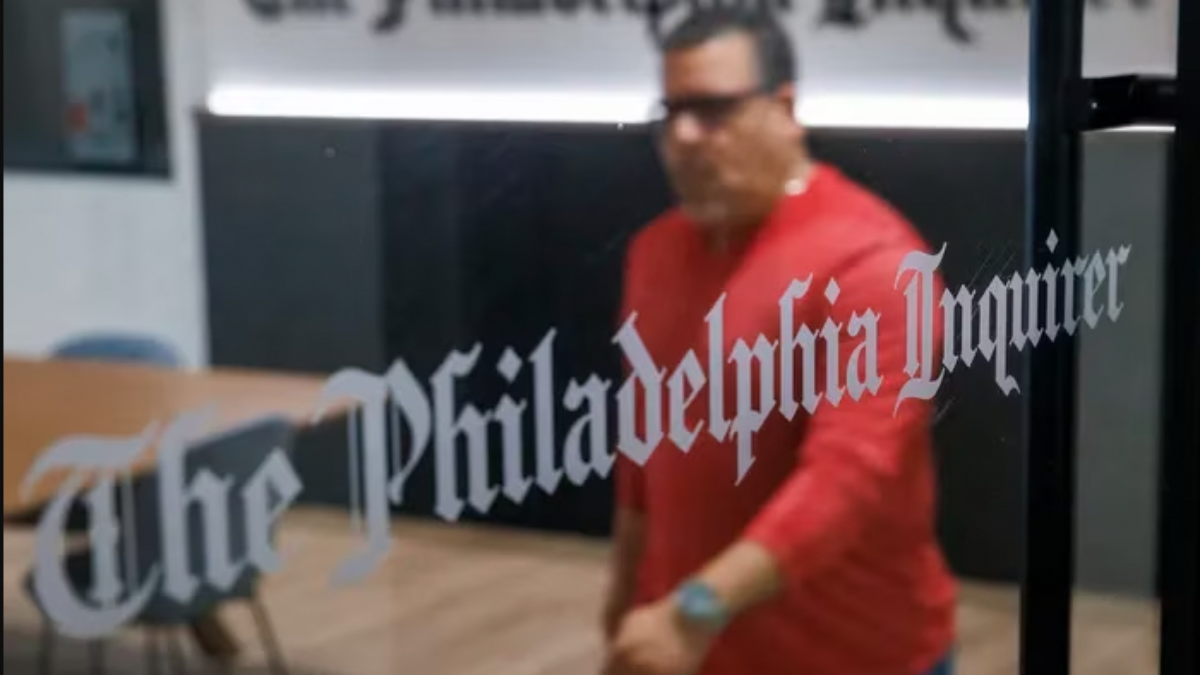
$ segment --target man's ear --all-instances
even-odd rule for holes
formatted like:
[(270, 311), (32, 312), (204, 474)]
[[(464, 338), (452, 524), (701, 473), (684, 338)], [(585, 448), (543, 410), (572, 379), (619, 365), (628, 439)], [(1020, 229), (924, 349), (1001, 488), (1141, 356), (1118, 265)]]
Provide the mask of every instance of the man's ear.
[(795, 85), (791, 83), (787, 83), (777, 88), (775, 92), (774, 96), (791, 116), (795, 117), (796, 109), (797, 90)]
[(803, 130), (797, 118), (797, 89), (794, 84), (788, 83), (778, 88), (774, 96), (788, 119), (788, 123), (794, 128), (793, 133), (798, 140), (804, 136)]

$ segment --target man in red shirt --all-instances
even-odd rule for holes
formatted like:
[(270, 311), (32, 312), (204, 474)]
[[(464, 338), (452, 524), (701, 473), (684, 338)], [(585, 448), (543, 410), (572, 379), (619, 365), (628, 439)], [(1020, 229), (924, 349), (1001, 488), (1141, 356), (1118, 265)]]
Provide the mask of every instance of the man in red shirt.
[[(607, 636), (606, 675), (936, 675), (950, 672), (956, 590), (935, 536), (935, 480), (931, 453), (932, 397), (938, 379), (913, 361), (940, 353), (941, 322), (910, 321), (905, 268), (929, 248), (900, 214), (834, 169), (807, 157), (803, 129), (795, 120), (794, 58), (788, 37), (770, 17), (719, 8), (695, 13), (663, 40), (662, 155), (681, 204), (649, 225), (631, 244), (626, 267), (624, 316), (645, 349), (640, 373), (660, 371), (663, 441), (649, 451), (622, 446), (618, 459), (613, 572), (604, 619)], [(940, 280), (927, 274), (924, 288), (912, 300), (940, 298)], [(924, 349), (910, 346), (911, 331), (927, 332)], [(923, 376), (918, 395), (903, 386)], [(648, 429), (644, 413), (631, 426)]]

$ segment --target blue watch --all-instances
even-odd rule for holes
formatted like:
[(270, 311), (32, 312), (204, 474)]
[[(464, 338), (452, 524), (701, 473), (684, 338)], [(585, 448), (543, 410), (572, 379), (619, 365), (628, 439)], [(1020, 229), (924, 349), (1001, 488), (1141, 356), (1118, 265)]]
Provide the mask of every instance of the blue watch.
[(730, 618), (730, 613), (712, 589), (704, 583), (694, 580), (690, 580), (685, 582), (676, 589), (674, 599), (679, 613), (685, 622), (696, 624), (710, 630), (719, 630), (727, 624)]

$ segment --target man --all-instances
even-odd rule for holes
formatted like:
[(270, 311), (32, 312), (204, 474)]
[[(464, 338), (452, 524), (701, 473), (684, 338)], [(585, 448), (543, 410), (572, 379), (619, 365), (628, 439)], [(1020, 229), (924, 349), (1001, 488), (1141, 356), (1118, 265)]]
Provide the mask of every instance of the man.
[[(923, 675), (948, 673), (954, 632), (955, 587), (934, 536), (935, 487), (931, 453), (932, 402), (909, 399), (897, 404), (906, 375), (906, 297), (896, 276), (906, 255), (929, 248), (899, 214), (831, 167), (809, 160), (795, 115), (795, 63), (788, 37), (770, 17), (716, 8), (693, 14), (663, 40), (661, 153), (681, 204), (638, 234), (628, 253), (624, 305), (657, 367), (671, 370), (690, 352), (705, 356), (713, 308), (719, 309), (726, 356), (739, 338), (752, 347), (760, 334), (775, 344), (775, 352), (798, 348), (781, 340), (780, 301), (794, 281), (810, 280), (810, 291), (794, 303), (795, 323), (819, 332), (829, 319), (843, 327), (837, 351), (822, 351), (810, 367), (824, 383), (829, 359), (839, 372), (874, 370), (882, 377), (876, 390), (857, 399), (827, 391), (816, 409), (779, 410), (781, 375), (774, 374), (776, 407), (753, 437), (753, 464), (739, 480), (736, 434), (725, 424), (738, 403), (736, 366), (727, 363), (720, 396), (695, 395), (688, 402), (686, 426), (699, 432), (685, 454), (667, 441), (641, 467), (620, 454), (616, 468), (617, 494), (613, 571), (604, 620), (608, 637), (605, 675)], [(870, 334), (851, 316), (876, 313), (875, 358), (851, 355)], [(802, 382), (803, 359), (797, 356), (793, 383)], [(942, 326), (932, 329), (939, 346)], [(758, 378), (747, 389), (760, 392)]]

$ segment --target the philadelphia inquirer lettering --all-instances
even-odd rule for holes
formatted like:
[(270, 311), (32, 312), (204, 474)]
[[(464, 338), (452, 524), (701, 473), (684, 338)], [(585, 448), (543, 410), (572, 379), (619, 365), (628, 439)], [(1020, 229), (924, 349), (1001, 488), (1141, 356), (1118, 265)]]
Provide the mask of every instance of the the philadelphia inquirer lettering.
[[(940, 20), (944, 32), (955, 41), (966, 44), (975, 42), (976, 33), (969, 27), (973, 20), (990, 16), (1000, 16), (1027, 9), (1031, 0), (823, 0), (821, 23), (853, 29), (865, 28), (879, 19), (885, 19), (897, 15), (923, 14), (936, 16)], [(1102, 11), (1112, 9), (1112, 0), (1089, 0), (1087, 9)], [(1144, 10), (1152, 7), (1154, 0), (1124, 0), (1123, 4), (1135, 9)]]
[[(513, 20), (561, 17), (570, 19), (627, 16), (642, 20), (655, 5), (661, 16), (674, 16), (699, 9), (718, 6), (753, 8), (784, 16), (812, 12), (817, 25), (851, 29), (865, 29), (879, 22), (896, 18), (927, 17), (939, 23), (946, 36), (953, 41), (965, 45), (975, 42), (977, 33), (971, 27), (992, 17), (1000, 17), (1027, 10), (1030, 0), (824, 0), (806, 3), (799, 0), (428, 0), (428, 15), (435, 20)], [(378, 33), (394, 33), (407, 24), (415, 3), (410, 0), (244, 0), (248, 9), (261, 20), (272, 21), (288, 16), (315, 18), (346, 18), (360, 10), (369, 14), (371, 27)], [(1154, 0), (1089, 0), (1087, 7), (1094, 12), (1121, 9), (1147, 10), (1153, 7)]]
[[(780, 14), (792, 11), (792, 0), (427, 0), (428, 12), (432, 19), (524, 19), (546, 17), (578, 18), (588, 16), (595, 18), (627, 16), (643, 19), (657, 2), (659, 13), (693, 10), (720, 5), (758, 9)], [(377, 33), (392, 33), (405, 25), (415, 3), (406, 0), (244, 0), (246, 6), (253, 15), (264, 21), (275, 21), (285, 17), (332, 18), (347, 17), (361, 11), (369, 15), (371, 25)]]
[[(802, 300), (838, 307), (842, 291), (836, 279), (817, 281), (811, 276), (793, 281), (778, 299), (778, 336), (751, 336), (726, 343), (723, 295), (705, 317), (706, 348), (687, 352), (677, 364), (656, 363), (639, 333), (637, 314), (628, 317), (612, 338), (630, 367), (624, 380), (615, 384), (595, 374), (570, 381), (561, 393), (555, 388), (555, 330), (549, 330), (527, 356), (506, 348), (495, 361), (484, 361), (482, 344), (448, 354), (426, 383), (417, 378), (402, 359), (381, 375), (349, 368), (332, 376), (316, 404), (315, 420), (350, 400), (357, 415), (350, 444), (352, 521), (363, 537), (363, 547), (333, 571), (333, 583), (344, 584), (370, 575), (391, 551), (390, 506), (404, 502), (410, 479), (423, 462), (431, 465), (436, 514), (456, 522), (467, 508), (486, 514), (500, 498), (521, 504), (533, 488), (553, 494), (564, 480), (579, 486), (593, 476), (608, 476), (618, 451), (642, 465), (656, 452), (689, 451), (702, 433), (728, 445), (736, 455), (736, 481), (742, 481), (754, 463), (754, 437), (772, 414), (792, 418), (877, 395), (885, 379), (902, 374), (879, 372), (880, 313), (869, 307), (854, 310), (843, 323), (830, 318), (815, 326), (797, 323), (794, 308)], [(268, 535), (272, 524), (302, 492), (300, 480), (284, 451), (275, 451), (235, 492), (230, 479), (207, 470), (185, 476), (185, 457), (207, 427), (208, 414), (186, 414), (171, 422), (160, 436), (153, 426), (133, 438), (69, 438), (46, 451), (25, 480), (26, 492), (50, 471), (68, 471), (68, 477), (39, 523), (34, 588), (44, 608), (63, 632), (83, 638), (106, 634), (130, 618), (157, 593), (184, 604), (205, 586), (225, 590), (246, 570), (274, 571), (281, 563)], [(913, 253), (903, 258), (895, 278), (895, 292), (904, 294), (906, 363), (893, 411), (908, 399), (932, 400), (949, 373), (980, 360), (989, 363), (996, 385), (1007, 396), (1020, 390), (1009, 365), (1012, 354), (1121, 315), (1121, 273), (1131, 254), (1127, 246), (989, 280), (986, 286), (947, 288), (936, 298), (934, 280), (947, 250)], [(116, 514), (120, 474), (156, 444), (160, 488), (159, 503), (163, 548), (140, 572)], [(90, 512), (94, 584), (86, 598), (78, 597), (66, 581), (59, 551), (66, 515), (77, 500)], [(460, 382), (482, 369), (493, 369), (511, 388), (489, 408), (463, 399)], [(203, 568), (194, 570), (186, 534), (193, 506), (203, 520)], [(246, 523), (230, 523), (233, 500), (239, 500)], [(940, 317), (946, 330), (939, 351), (932, 326)], [(609, 406), (615, 404), (616, 439), (609, 439)], [(699, 400), (706, 400), (703, 419), (686, 411)], [(534, 448), (532, 466), (526, 466), (526, 448)], [(236, 533), (244, 545), (235, 547), (229, 538)]]
[[(158, 593), (185, 606), (206, 586), (228, 591), (248, 568), (267, 573), (279, 569), (280, 560), (271, 538), (271, 527), (301, 492), (301, 482), (283, 449), (273, 449), (234, 495), (230, 478), (205, 469), (186, 476), (186, 457), (195, 442), (205, 435), (214, 410), (182, 414), (158, 434), (158, 424), (150, 424), (142, 433), (125, 438), (70, 437), (45, 450), (23, 481), (22, 490), (25, 494), (48, 474), (63, 471), (71, 472), (41, 516), (36, 532), (33, 589), (45, 611), (65, 635), (86, 640), (106, 635), (131, 619)], [(127, 525), (134, 518), (128, 470), (154, 447), (156, 439), (161, 552), (139, 550), (135, 535)], [(62, 552), (66, 522), (72, 506), (82, 497), (88, 511), (92, 585), (86, 598), (79, 597), (67, 578)], [(193, 506), (201, 513), (203, 535), (202, 552), (190, 549)], [(241, 500), (245, 523), (231, 523), (232, 499)], [(245, 543), (243, 556), (232, 556), (234, 532)], [(201, 571), (192, 567), (197, 559), (204, 560)], [(125, 523), (116, 515), (120, 507)]]

